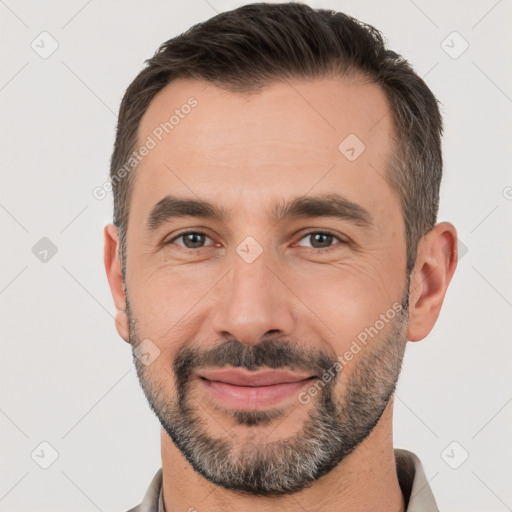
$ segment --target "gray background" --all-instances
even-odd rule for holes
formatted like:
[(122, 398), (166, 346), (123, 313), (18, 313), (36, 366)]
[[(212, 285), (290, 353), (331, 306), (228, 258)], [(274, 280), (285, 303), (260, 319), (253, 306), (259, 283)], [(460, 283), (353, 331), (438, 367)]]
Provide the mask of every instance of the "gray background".
[[(1, 37), (0, 104), (2, 111), (0, 213), (1, 240), (0, 293), (1, 328), (0, 393), (0, 511), (122, 511), (139, 503), (154, 473), (160, 467), (159, 424), (151, 412), (138, 385), (129, 347), (116, 335), (113, 318), (114, 309), (102, 262), (102, 227), (111, 220), (111, 195), (97, 201), (91, 192), (106, 181), (118, 106), (126, 87), (160, 43), (219, 12), (248, 2), (214, 0), (164, 1), (26, 1), (0, 0)], [(445, 169), (440, 218), (455, 223), (463, 246), (460, 261), (436, 327), (425, 341), (409, 344), (396, 398), (394, 429), (395, 445), (418, 453), (442, 511), (512, 511), (512, 444), (510, 434), (512, 419), (512, 353), (511, 220), (512, 204), (511, 145), (512, 79), (511, 68), (511, 1), (307, 1), (312, 6), (342, 10), (383, 30), (391, 46), (409, 59), (441, 101), (446, 127), (444, 142)], [(52, 40), (42, 32), (46, 30), (59, 45), (53, 54), (42, 59), (40, 53), (51, 49)], [(39, 466), (52, 463), (52, 448), (40, 444), (47, 441), (59, 456), (46, 470)], [(46, 236), (58, 251), (51, 251)]]

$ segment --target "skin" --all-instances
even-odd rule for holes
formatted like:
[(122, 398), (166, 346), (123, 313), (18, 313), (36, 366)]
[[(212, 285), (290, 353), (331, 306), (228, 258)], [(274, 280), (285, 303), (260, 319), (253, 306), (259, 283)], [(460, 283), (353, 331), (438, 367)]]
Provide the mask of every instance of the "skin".
[[(141, 339), (150, 338), (162, 352), (147, 370), (170, 400), (177, 397), (171, 369), (177, 351), (191, 338), (208, 347), (222, 339), (235, 338), (244, 344), (257, 344), (271, 332), (342, 356), (353, 339), (401, 299), (406, 283), (406, 255), (405, 228), (398, 197), (384, 178), (393, 128), (387, 100), (379, 87), (352, 79), (341, 77), (273, 83), (258, 94), (232, 93), (195, 80), (175, 80), (153, 99), (138, 128), (141, 142), (192, 95), (199, 103), (139, 164), (132, 197), (127, 238), (126, 284)], [(275, 510), (290, 511), (303, 507), (311, 511), (355, 511), (373, 510), (404, 511), (405, 505), (396, 474), (392, 440), (392, 398), (372, 433), (333, 470), (293, 496), (269, 497), (237, 494), (209, 482), (193, 470), (163, 428), (160, 435), (166, 511), (197, 509), (213, 511)], [(438, 223), (420, 242), (416, 263), (411, 275), (407, 340), (416, 342), (428, 336), (437, 319), (457, 261), (456, 230), (449, 222)], [(336, 218), (295, 218), (276, 224), (264, 215), (276, 202), (297, 196), (336, 192), (365, 208), (374, 219), (370, 229)], [(167, 194), (211, 201), (230, 211), (226, 222), (193, 218), (175, 219), (150, 232), (145, 222), (153, 206)], [(120, 265), (117, 227), (110, 224), (105, 227), (105, 266), (116, 309), (116, 326), (121, 337), (129, 343), (129, 327)], [(285, 419), (251, 429), (257, 441), (285, 439), (299, 431), (313, 402), (306, 406), (294, 400), (285, 402)], [(238, 424), (198, 392), (198, 412), (213, 437), (230, 432), (238, 441), (247, 437), (249, 427)], [(349, 161), (337, 148), (346, 135), (355, 133), (367, 148), (355, 161)], [(162, 245), (187, 228), (208, 234), (203, 249), (185, 249), (183, 239)], [(250, 265), (236, 253), (237, 246), (250, 235), (264, 250)], [(326, 229), (350, 243), (341, 243), (334, 237), (328, 254), (305, 234)], [(357, 367), (357, 356), (344, 368), (347, 376)], [(342, 382), (336, 394), (343, 396)]]

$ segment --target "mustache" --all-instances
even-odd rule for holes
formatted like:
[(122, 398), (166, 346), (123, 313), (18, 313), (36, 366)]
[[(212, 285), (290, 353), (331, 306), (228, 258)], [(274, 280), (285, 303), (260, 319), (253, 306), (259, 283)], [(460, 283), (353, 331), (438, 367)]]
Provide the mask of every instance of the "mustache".
[(183, 383), (187, 381), (193, 371), (203, 367), (220, 367), (231, 366), (253, 371), (263, 367), (274, 369), (281, 369), (288, 368), (294, 370), (305, 370), (319, 377), (337, 362), (336, 354), (331, 354), (321, 349), (298, 349), (294, 344), (281, 340), (266, 340), (254, 345), (243, 344), (234, 338), (203, 350), (196, 347), (184, 346), (177, 353), (173, 367), (175, 375), (179, 382)]

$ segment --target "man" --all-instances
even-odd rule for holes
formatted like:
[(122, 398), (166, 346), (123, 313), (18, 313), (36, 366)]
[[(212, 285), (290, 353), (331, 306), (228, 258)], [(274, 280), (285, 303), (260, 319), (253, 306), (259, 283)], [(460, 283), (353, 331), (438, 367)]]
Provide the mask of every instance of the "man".
[(442, 121), (435, 97), (406, 61), (385, 47), (380, 32), (343, 14), (296, 4), (258, 4), (224, 12), (163, 44), (126, 91), (121, 106), (111, 168), (114, 197), (114, 223), (105, 227), (105, 265), (116, 308), (116, 326), (121, 337), (131, 344), (140, 384), (160, 423), (162, 463), (137, 511), (243, 511), (247, 510), (312, 511), (438, 511), (419, 459), (410, 452), (392, 448), (393, 397), (407, 341), (423, 340), (435, 324), (457, 261), (456, 230), (449, 222), (436, 223), (442, 167), (441, 144)]

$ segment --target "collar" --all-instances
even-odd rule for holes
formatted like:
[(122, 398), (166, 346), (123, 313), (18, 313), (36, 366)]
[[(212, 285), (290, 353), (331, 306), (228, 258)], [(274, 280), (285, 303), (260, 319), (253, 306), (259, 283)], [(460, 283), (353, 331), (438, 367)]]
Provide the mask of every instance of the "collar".
[[(394, 449), (398, 480), (405, 499), (406, 507), (406, 512), (439, 512), (435, 499), (420, 460), (414, 453), (403, 449)], [(166, 512), (164, 508), (162, 478), (163, 480), (162, 468), (160, 468), (154, 476), (146, 493), (140, 505), (127, 512)]]

